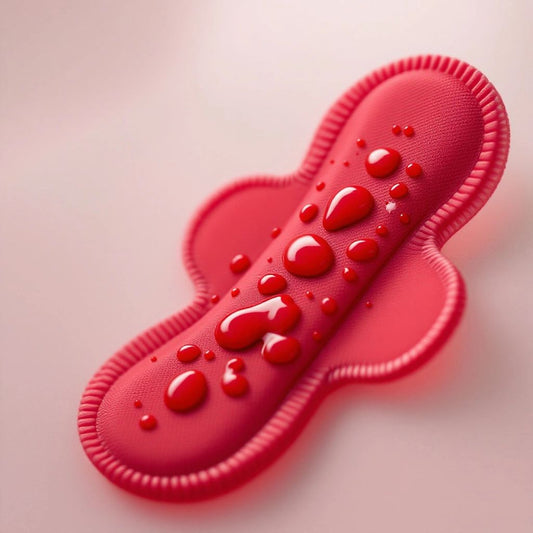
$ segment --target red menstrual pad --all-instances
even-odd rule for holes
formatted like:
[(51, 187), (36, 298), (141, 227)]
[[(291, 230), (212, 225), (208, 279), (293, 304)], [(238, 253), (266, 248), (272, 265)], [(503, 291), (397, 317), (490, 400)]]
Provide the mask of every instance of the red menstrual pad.
[(206, 498), (226, 491), (246, 481), (275, 459), (292, 441), (323, 397), (341, 383), (392, 379), (410, 371), (429, 358), (448, 337), (460, 318), (465, 298), (461, 275), (439, 252), (442, 244), (480, 209), (495, 188), (505, 166), (510, 134), (505, 110), (497, 92), (480, 72), (459, 60), (437, 56), (422, 56), (399, 61), (370, 74), (344, 94), (324, 117), (301, 167), (286, 177), (259, 176), (235, 183), (214, 196), (197, 214), (185, 239), (184, 261), (197, 290), (193, 303), (140, 335), (109, 359), (90, 381), (81, 401), (78, 422), (80, 437), (88, 457), (105, 476), (122, 488), (153, 499), (180, 501)]

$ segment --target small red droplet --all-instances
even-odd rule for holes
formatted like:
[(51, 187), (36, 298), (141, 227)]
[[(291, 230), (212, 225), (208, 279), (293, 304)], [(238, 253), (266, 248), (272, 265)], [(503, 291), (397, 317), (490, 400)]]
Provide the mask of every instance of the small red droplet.
[(234, 357), (236, 358), (232, 358), (226, 365), (226, 368), (228, 368), (236, 372), (238, 372), (244, 370), (245, 365), (243, 360), (239, 357)]
[(204, 358), (209, 361), (213, 360), (215, 357), (215, 352), (209, 349), (204, 352)]
[(418, 177), (422, 174), (422, 170), (421, 166), (417, 163), (412, 163), (408, 164), (405, 171), (408, 176), (413, 178)]
[(237, 397), (244, 395), (248, 389), (248, 380), (243, 376), (237, 373), (244, 369), (244, 363), (241, 358), (233, 358), (226, 364), (226, 368), (221, 381), (221, 385), (223, 390), (228, 396)]
[(313, 295), (312, 291), (307, 290), (305, 293), (306, 297), (310, 300), (313, 300), (314, 298), (314, 293)]
[(369, 153), (366, 159), (365, 164), (367, 172), (373, 177), (380, 178), (384, 178), (395, 172), (399, 165), (401, 158), (400, 154), (395, 150), (391, 148), (379, 148)]
[(265, 274), (258, 282), (258, 289), (261, 294), (266, 295), (270, 295), (278, 293), (282, 291), (287, 287), (287, 283), (284, 277), (278, 274)]
[(371, 301), (366, 301), (365, 304), (365, 306), (369, 309), (373, 307), (373, 305)]
[(220, 298), (218, 294), (213, 294), (211, 297), (211, 302), (214, 304), (218, 302)]
[(366, 141), (364, 139), (360, 138), (359, 137), (356, 141), (357, 146), (362, 148), (366, 146)]
[(318, 331), (313, 331), (312, 336), (313, 340), (317, 342), (321, 342), (323, 338), (322, 334)]
[(395, 124), (392, 127), (392, 133), (396, 135), (399, 135), (401, 132), (401, 127), (399, 125)]
[(150, 359), (151, 362), (157, 362), (157, 358), (156, 356), (152, 356)]
[(140, 427), (144, 430), (150, 430), (154, 429), (157, 425), (157, 420), (154, 415), (150, 414), (146, 414), (148, 415), (144, 415), (140, 418), (139, 423)]
[(325, 187), (325, 183), (323, 182), (318, 182), (316, 185), (316, 190), (319, 191), (323, 190)]
[(273, 262), (273, 258), (272, 257), (268, 257), (267, 260), (268, 263), (272, 263)]
[(230, 268), (232, 272), (236, 274), (241, 273), (245, 271), (249, 268), (251, 263), (249, 257), (243, 254), (238, 254), (233, 257), (230, 263)]
[(197, 370), (190, 370), (181, 373), (172, 380), (168, 386), (164, 396), (164, 400), (167, 407), (172, 410), (180, 412), (191, 410), (202, 403), (207, 393), (207, 382), (203, 373)]
[(400, 182), (395, 184), (391, 187), (389, 192), (391, 197), (397, 199), (401, 198), (407, 195), (408, 193), (408, 189), (404, 182)]
[(376, 228), (376, 233), (381, 236), (387, 236), (388, 234), (388, 229), (385, 225), (381, 224), (379, 224)]
[(178, 349), (176, 355), (178, 360), (182, 362), (190, 362), (194, 360), (201, 354), (201, 350), (197, 345), (191, 344), (185, 344)]
[(261, 353), (264, 359), (274, 364), (284, 364), (289, 363), (296, 359), (300, 353), (300, 345), (297, 339), (273, 333), (267, 333), (263, 338), (263, 345)]
[(233, 297), (237, 297), (240, 293), (240, 289), (237, 287), (233, 287), (231, 291), (231, 296)]
[(337, 311), (338, 307), (336, 302), (333, 298), (329, 297), (326, 297), (322, 300), (321, 305), (321, 309), (323, 313), (327, 315), (331, 315), (335, 313)]
[(139, 408), (141, 408), (143, 405), (141, 401), (141, 400), (136, 399), (138, 400), (135, 400), (134, 403), (134, 407)]
[(335, 160), (333, 159), (331, 159), (330, 162), (330, 164), (334, 164)]
[(372, 239), (360, 239), (351, 243), (348, 247), (346, 253), (349, 258), (355, 261), (362, 262), (371, 260), (375, 258), (378, 254), (379, 249), (376, 241)]
[(358, 277), (356, 271), (349, 267), (344, 267), (343, 272), (343, 277), (346, 281), (350, 282), (354, 282), (357, 281)]
[(303, 277), (312, 277), (321, 275), (330, 270), (334, 262), (334, 255), (331, 248), (325, 239), (317, 235), (308, 234), (297, 237), (290, 242), (285, 250), (283, 257), (284, 267), (292, 274)]
[(311, 222), (318, 214), (318, 205), (311, 203), (303, 206), (300, 212), (299, 216), (302, 222), (307, 223)]
[(277, 238), (279, 236), (281, 232), (281, 228), (277, 227), (274, 227), (271, 232), (271, 237), (273, 238)]
[(346, 168), (347, 167), (350, 165), (349, 161), (344, 161), (343, 164)]
[(412, 126), (408, 125), (403, 128), (403, 132), (405, 136), (409, 137), (413, 136), (414, 132), (414, 128)]
[(409, 215), (405, 213), (401, 213), (399, 217), (401, 222), (404, 224), (409, 224), (410, 222), (410, 217)]

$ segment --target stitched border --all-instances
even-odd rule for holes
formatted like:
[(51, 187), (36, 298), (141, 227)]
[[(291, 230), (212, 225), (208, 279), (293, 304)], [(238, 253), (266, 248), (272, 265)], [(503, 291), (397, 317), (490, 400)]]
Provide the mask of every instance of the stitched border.
[[(346, 382), (390, 379), (406, 372), (424, 361), (438, 349), (456, 325), (464, 308), (465, 294), (462, 279), (455, 267), (440, 253), (440, 247), (481, 208), (497, 185), (505, 166), (509, 144), (509, 127), (504, 106), (497, 92), (484, 75), (471, 66), (457, 59), (441, 56), (425, 55), (400, 60), (375, 71), (351, 88), (334, 104), (320, 124), (302, 164), (297, 171), (284, 177), (258, 176), (238, 182), (223, 189), (200, 209), (190, 224), (183, 246), (184, 263), (196, 289), (195, 297), (189, 305), (133, 339), (108, 360), (89, 382), (81, 400), (78, 417), (80, 439), (87, 455), (99, 470), (114, 483), (135, 493), (151, 498), (178, 501), (201, 499), (227, 491), (255, 475), (283, 451), (297, 435), (320, 400), (329, 390)], [(320, 369), (304, 374), (278, 410), (259, 432), (231, 457), (205, 470), (185, 475), (157, 476), (134, 471), (109, 452), (99, 438), (96, 428), (98, 409), (105, 395), (114, 382), (132, 366), (197, 321), (206, 311), (208, 304), (208, 282), (194, 262), (192, 244), (204, 216), (235, 191), (258, 185), (283, 186), (294, 180), (306, 183), (313, 179), (350, 115), (369, 92), (382, 82), (398, 74), (414, 70), (432, 70), (456, 77), (471, 91), (481, 107), (484, 126), (484, 138), (479, 158), (470, 175), (452, 197), (411, 237), (409, 245), (417, 247), (439, 274), (446, 291), (445, 303), (435, 323), (414, 347), (388, 363), (344, 365), (331, 369)]]

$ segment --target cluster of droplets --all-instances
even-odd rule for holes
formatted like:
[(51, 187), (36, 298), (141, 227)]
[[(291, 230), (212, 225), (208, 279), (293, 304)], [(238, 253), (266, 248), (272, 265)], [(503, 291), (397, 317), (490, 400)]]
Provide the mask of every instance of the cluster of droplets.
[[(267, 273), (258, 280), (257, 287), (259, 294), (270, 297), (255, 305), (239, 309), (229, 314), (216, 325), (215, 340), (224, 349), (234, 351), (246, 349), (262, 340), (261, 356), (271, 364), (288, 364), (300, 355), (300, 343), (296, 338), (286, 335), (297, 325), (302, 312), (289, 294), (280, 294), (287, 289), (287, 280), (278, 273)], [(318, 235), (309, 233), (294, 238), (287, 244), (283, 253), (283, 265), (290, 274), (302, 278), (311, 278), (323, 275), (331, 269), (335, 261), (334, 252), (326, 240)], [(322, 220), (323, 228), (329, 232), (335, 232), (353, 225), (369, 216), (375, 204), (372, 194), (363, 186), (348, 186), (337, 191), (328, 201)], [(203, 403), (207, 394), (207, 381), (201, 370), (189, 369), (178, 374), (170, 383), (165, 391), (164, 402), (169, 409), (178, 412), (190, 411)], [(387, 147), (380, 147), (369, 152), (365, 159), (365, 167), (368, 174), (377, 179), (387, 178), (397, 171), (402, 158), (397, 150)], [(231, 397), (243, 397), (249, 391), (249, 383), (244, 374), (245, 364), (239, 356), (227, 361), (220, 383), (225, 394)], [(358, 238), (346, 247), (346, 256), (356, 263), (370, 262), (379, 255), (379, 244), (374, 238)], [(384, 209), (390, 214), (396, 210), (397, 202), (405, 198), (409, 192), (407, 184), (401, 181), (392, 185), (389, 190), (390, 199)], [(202, 349), (194, 344), (185, 344), (176, 351), (178, 362), (187, 365), (201, 357)], [(238, 253), (230, 260), (229, 267), (234, 274), (242, 274), (251, 267), (251, 260), (246, 254)], [(316, 203), (307, 203), (299, 211), (300, 222), (307, 224), (313, 222), (320, 212)], [(323, 315), (332, 316), (338, 312), (337, 300), (327, 295), (319, 302)], [(349, 284), (357, 283), (359, 277), (355, 269), (348, 265), (342, 269), (342, 277)], [(151, 430), (157, 426), (157, 420), (152, 414), (141, 416), (139, 424), (142, 429)], [(405, 173), (410, 179), (422, 176), (422, 167), (413, 161), (406, 166)], [(409, 125), (402, 127), (396, 124), (391, 128), (394, 135), (414, 136), (414, 128)], [(386, 237), (389, 233), (387, 226), (381, 222), (374, 230), (379, 237)], [(203, 351), (204, 359), (211, 361), (216, 357), (211, 348)], [(316, 329), (311, 335), (316, 342), (322, 342), (325, 336)], [(410, 216), (402, 211), (398, 216), (401, 223), (410, 224)], [(281, 227), (271, 229), (271, 237), (275, 240), (281, 233)], [(233, 287), (229, 293), (235, 298), (241, 293), (239, 287)], [(321, 181), (315, 184), (316, 191), (323, 191), (327, 185)], [(355, 145), (365, 149), (367, 142), (359, 137)], [(314, 300), (314, 294), (308, 290), (304, 293), (307, 299)], [(219, 295), (211, 295), (212, 304), (219, 302)], [(136, 399), (133, 406), (140, 409), (143, 403)], [(373, 303), (367, 300), (364, 305), (370, 309)], [(342, 161), (343, 166), (350, 167), (350, 161)], [(266, 259), (272, 263), (272, 256)], [(151, 357), (152, 363), (158, 359)]]

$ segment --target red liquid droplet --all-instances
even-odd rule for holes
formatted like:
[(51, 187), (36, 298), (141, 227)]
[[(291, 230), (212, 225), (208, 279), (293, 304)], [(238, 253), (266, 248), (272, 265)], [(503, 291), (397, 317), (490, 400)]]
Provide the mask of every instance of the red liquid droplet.
[(151, 362), (157, 362), (157, 358), (156, 356), (152, 356), (150, 359)]
[(177, 359), (182, 362), (190, 362), (194, 360), (200, 356), (201, 352), (200, 348), (193, 344), (187, 344), (180, 347), (177, 351)]
[(355, 261), (361, 262), (368, 261), (373, 259), (377, 256), (378, 252), (378, 245), (376, 241), (372, 239), (362, 239), (354, 241), (350, 244), (347, 250), (347, 256), (351, 259)]
[(314, 295), (311, 291), (307, 290), (305, 294), (308, 299), (312, 300), (314, 299)]
[(248, 380), (243, 376), (237, 373), (244, 369), (244, 363), (241, 358), (232, 358), (227, 364), (221, 382), (222, 389), (228, 396), (237, 397), (244, 395), (248, 390)]
[(366, 301), (365, 304), (365, 306), (369, 309), (373, 307), (373, 305), (371, 301)]
[(189, 370), (178, 375), (171, 381), (165, 393), (164, 400), (167, 407), (174, 411), (182, 412), (190, 410), (201, 404), (205, 398), (207, 391), (207, 383), (204, 374), (196, 370)]
[(218, 294), (213, 294), (211, 297), (211, 302), (214, 304), (218, 302), (220, 298)]
[(376, 233), (381, 236), (387, 236), (388, 234), (388, 230), (386, 226), (382, 224), (381, 224), (376, 227)]
[(366, 188), (359, 186), (347, 187), (339, 191), (335, 195), (328, 203), (323, 221), (324, 228), (328, 231), (335, 231), (341, 229), (361, 220), (367, 216), (371, 211), (374, 205), (374, 200), (371, 194)]
[(323, 338), (322, 334), (318, 331), (313, 331), (312, 336), (313, 340), (317, 342), (321, 342)]
[(407, 165), (406, 170), (405, 170), (407, 175), (414, 178), (418, 177), (422, 174), (422, 170), (421, 166), (417, 163), (411, 163)]
[(286, 288), (287, 284), (285, 278), (278, 274), (265, 274), (258, 282), (258, 289), (261, 294), (266, 295), (270, 295), (278, 293), (282, 291)]
[(360, 138), (359, 137), (356, 141), (357, 146), (362, 148), (366, 146), (366, 141), (364, 139)]
[(389, 148), (379, 148), (372, 151), (366, 158), (365, 164), (367, 171), (372, 177), (383, 178), (388, 176), (395, 172), (399, 165), (401, 159), (400, 155), (396, 150)]
[(250, 260), (247, 255), (242, 254), (238, 254), (233, 257), (230, 263), (230, 268), (232, 272), (236, 274), (241, 273), (247, 270), (250, 266)]
[(401, 213), (399, 219), (400, 217), (400, 221), (404, 224), (409, 224), (410, 222), (410, 217), (409, 215), (405, 213)]
[(335, 160), (334, 162), (334, 159), (331, 159), (330, 162), (330, 164), (334, 164)]
[(347, 167), (350, 165), (349, 161), (344, 161), (343, 164), (346, 168)]
[(139, 423), (140, 427), (144, 430), (150, 430), (154, 429), (157, 425), (157, 420), (154, 415), (149, 414), (148, 415), (144, 415), (140, 418)]
[(271, 232), (271, 237), (273, 238), (277, 238), (279, 236), (281, 232), (281, 228), (277, 227), (274, 227)]
[(403, 132), (405, 136), (409, 137), (413, 136), (414, 132), (414, 128), (412, 126), (408, 125), (403, 128)]
[(139, 408), (141, 408), (143, 405), (141, 401), (139, 400), (135, 400), (134, 403), (134, 407)]
[(399, 135), (401, 132), (401, 127), (398, 125), (396, 124), (392, 126), (392, 133), (396, 135)]
[(350, 282), (354, 282), (357, 281), (358, 277), (357, 273), (353, 269), (349, 267), (345, 267), (343, 270), (343, 277), (346, 281)]
[(408, 193), (408, 189), (406, 185), (402, 182), (398, 182), (400, 183), (397, 183), (391, 187), (389, 192), (391, 197), (397, 199), (401, 198), (407, 195)]
[(296, 359), (300, 352), (300, 345), (297, 339), (291, 337), (287, 337), (273, 333), (268, 333), (263, 337), (264, 342), (261, 354), (268, 361), (275, 364), (282, 364), (289, 363)]
[(302, 222), (307, 223), (311, 222), (317, 215), (318, 213), (318, 206), (315, 204), (310, 203), (312, 204), (307, 204), (303, 206), (301, 210), (299, 215)]
[(324, 314), (328, 315), (332, 315), (337, 312), (338, 307), (336, 302), (333, 298), (329, 297), (327, 297), (322, 300), (321, 304), (321, 308)]
[(204, 353), (204, 358), (209, 361), (213, 360), (215, 358), (215, 354), (214, 351), (210, 350), (206, 350)]
[(233, 288), (232, 288), (231, 292), (231, 296), (233, 297), (237, 297), (240, 293), (240, 289), (237, 287)]
[(269, 299), (253, 306), (235, 311), (224, 318), (217, 326), (215, 330), (215, 337), (219, 345), (229, 350), (239, 350), (249, 347), (262, 338), (265, 334), (270, 332), (282, 334), (294, 327), (300, 318), (300, 309), (289, 295), (284, 294)]
[(268, 263), (272, 263), (273, 262), (273, 258), (272, 257), (268, 257), (267, 260)]
[(328, 271), (333, 265), (334, 259), (334, 255), (332, 250), (328, 243), (321, 237), (309, 234), (295, 238), (287, 247), (283, 256), (283, 261), (286, 269), (292, 274), (302, 277), (311, 277), (318, 276)]
[(316, 190), (319, 191), (323, 190), (325, 186), (325, 183), (323, 182), (318, 182), (316, 185)]

